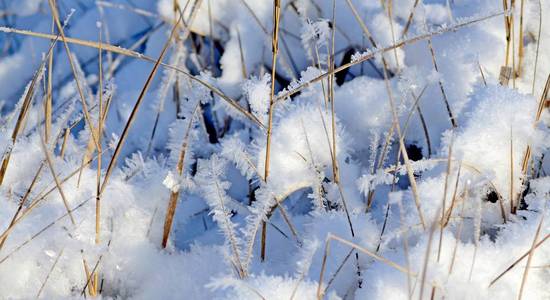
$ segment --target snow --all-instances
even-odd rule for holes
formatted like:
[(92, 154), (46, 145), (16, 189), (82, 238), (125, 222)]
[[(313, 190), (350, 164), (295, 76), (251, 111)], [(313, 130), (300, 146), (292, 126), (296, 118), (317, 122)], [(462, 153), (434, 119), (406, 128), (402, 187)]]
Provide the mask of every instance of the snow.
[[(502, 12), (502, 0), (418, 1), (406, 35), (404, 31), (415, 1), (336, 1), (320, 0), (282, 0), (277, 66), (272, 65), (273, 2), (266, 0), (56, 1), (66, 36), (92, 42), (108, 44), (140, 53), (133, 58), (103, 50), (100, 70), (98, 48), (69, 44), (90, 117), (87, 123), (62, 39), (53, 48), (52, 70), (47, 56), (50, 40), (20, 32), (53, 33), (49, 1), (27, 0), (0, 3), (0, 156), (6, 176), (0, 172), (0, 299), (73, 299), (93, 296), (104, 299), (447, 299), (549, 299), (550, 230), (548, 158), (550, 114), (541, 99), (550, 67), (548, 17), (550, 2), (518, 1), (508, 14), (499, 14), (463, 27), (464, 23)], [(106, 171), (153, 64), (144, 57), (158, 58), (180, 8), (185, 18), (145, 96), (108, 179)], [(499, 83), (499, 70), (505, 63), (505, 15), (514, 16), (514, 39), (508, 64), (519, 64), (519, 21), (522, 3), (525, 49), (517, 77), (504, 86)], [(331, 90), (329, 64), (334, 35), (335, 67), (352, 64), (337, 71)], [(45, 132), (49, 80), (52, 85), (51, 127)], [(99, 154), (89, 128), (97, 129), (104, 113)], [(400, 138), (408, 150), (409, 162), (402, 160)], [(90, 271), (98, 274), (98, 296), (94, 296), (95, 276), (87, 277)], [(372, 42), (354, 15), (354, 9), (368, 29)], [(402, 40), (406, 44), (388, 52), (382, 50)], [(167, 248), (160, 243), (169, 232)], [(174, 213), (170, 229), (165, 220)], [(169, 201), (176, 194), (177, 207)]]

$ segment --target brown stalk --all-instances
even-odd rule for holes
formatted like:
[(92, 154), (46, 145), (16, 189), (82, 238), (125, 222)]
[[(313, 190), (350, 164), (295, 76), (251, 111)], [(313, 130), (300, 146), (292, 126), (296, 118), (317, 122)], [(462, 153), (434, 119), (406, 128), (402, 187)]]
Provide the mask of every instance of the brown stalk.
[(510, 26), (511, 26), (512, 46), (512, 54), (511, 52), (512, 60), (512, 68), (511, 68), (513, 87), (515, 90), (516, 86), (516, 58), (515, 54), (516, 48), (515, 42), (516, 44), (515, 36), (514, 15), (515, 4), (515, 0), (511, 0), (511, 6), (512, 8), (509, 17), (511, 21)]
[[(211, 7), (211, 0), (208, 0), (208, 15), (209, 25), (210, 45), (209, 49), (210, 59), (210, 64), (212, 67), (213, 70), (215, 66), (214, 57), (214, 42), (213, 29), (213, 25)], [(239, 35), (239, 44), (240, 42), (240, 33)]]
[[(273, 114), (275, 99), (275, 79), (278, 50), (279, 28), (280, 15), (281, 5), (280, 0), (274, 0), (273, 5), (273, 25), (272, 48), (272, 62), (271, 85), (271, 90), (269, 107), (267, 132), (266, 153), (264, 168), (264, 180), (267, 184), (268, 180), (270, 161), (271, 140), (273, 121)], [(261, 261), (265, 260), (266, 227), (265, 220), (262, 224), (261, 247)]]
[(58, 190), (68, 214), (72, 224), (76, 227), (76, 223), (74, 218), (69, 207), (68, 201), (62, 188), (61, 183), (54, 168), (52, 159), (46, 145), (42, 139), (41, 138), (42, 145), (42, 149), (44, 153), (48, 167), (55, 182), (57, 190)]
[[(47, 93), (44, 104), (45, 124), (45, 133), (44, 131), (45, 138), (45, 142), (48, 143), (51, 130), (52, 120), (52, 93), (53, 77), (52, 79), (53, 73), (53, 53), (50, 52), (48, 58), (47, 81)], [(51, 30), (53, 35), (54, 27), (54, 21), (52, 16), (52, 21)]]
[[(452, 127), (454, 128), (458, 127), (458, 125), (450, 106), (447, 95), (444, 88), (443, 83), (441, 79), (439, 79), (438, 82), (442, 95), (451, 123)], [(436, 58), (435, 51), (433, 47), (432, 41), (431, 37), (427, 39), (429, 49), (431, 54), (432, 63), (436, 72), (439, 73), (439, 70)]]
[(417, 97), (413, 91), (411, 91), (412, 97), (415, 101), (412, 106), (407, 117), (403, 130), (403, 136), (405, 137), (407, 134), (411, 118), (415, 110), (416, 110), (419, 116), (420, 121), (422, 125), (428, 149), (428, 158), (430, 158), (432, 153), (431, 148), (431, 144), (430, 140), (427, 126), (422, 112), (420, 108), (420, 101), (424, 93), (428, 86), (426, 84)]
[[(229, 230), (228, 238), (230, 243), (233, 254), (234, 260), (232, 263), (236, 264), (235, 266), (238, 272), (239, 277), (242, 279), (247, 276), (247, 271), (244, 267), (240, 258), (236, 239), (233, 234), (233, 230)], [(223, 212), (227, 215), (227, 212), (223, 200), (223, 198), (220, 193), (221, 188), (219, 186), (217, 181), (214, 181), (220, 202), (220, 205)], [(229, 221), (227, 217), (223, 219), (226, 227), (230, 229)]]
[(419, 0), (415, 0), (415, 1), (409, 15), (405, 26), (401, 35), (401, 38), (404, 38), (406, 35), (409, 29), (412, 22), (415, 10), (419, 2)]
[(345, 264), (349, 259), (355, 250), (353, 247), (348, 253), (332, 275), (324, 289), (322, 293), (322, 295), (325, 295), (332, 284), (336, 278), (343, 268)]
[(454, 208), (456, 202), (458, 189), (459, 181), (461, 172), (462, 164), (460, 163), (458, 168), (456, 182), (455, 180), (455, 185), (451, 203), (451, 205), (443, 221), (442, 226), (445, 227), (447, 226), (449, 222), (452, 215), (452, 212)]
[[(390, 28), (392, 39), (393, 44), (395, 44), (396, 43), (395, 36), (393, 21), (392, 10), (393, 12), (393, 0), (388, 0), (388, 16), (390, 24)], [(399, 64), (397, 52), (397, 48), (395, 48), (393, 49), (395, 61), (397, 72), (399, 72), (400, 66), (399, 68)]]
[[(328, 64), (329, 71), (331, 72), (328, 79), (328, 99), (331, 105), (331, 119), (332, 151), (332, 160), (333, 178), (334, 182), (340, 185), (340, 180), (338, 164), (336, 148), (336, 124), (335, 111), (334, 80), (334, 74), (333, 72), (334, 68), (335, 35), (336, 29), (331, 31), (332, 36), (331, 43), (331, 47)], [(332, 0), (332, 25), (336, 28), (335, 8), (336, 10), (335, 0)], [(353, 229), (352, 232), (353, 235)]]
[(477, 64), (478, 62), (478, 68), (480, 72), (484, 85), (485, 86), (487, 86), (487, 84), (483, 70), (479, 61), (478, 59)]
[(456, 255), (460, 241), (460, 236), (461, 238), (464, 222), (464, 208), (465, 204), (464, 203), (468, 198), (468, 186), (466, 186), (464, 194), (464, 201), (462, 205), (461, 212), (461, 220), (458, 228), (456, 237), (455, 241), (455, 245), (454, 247), (448, 274), (450, 276), (453, 270), (454, 264), (456, 259)]
[[(510, 51), (511, 35), (512, 20), (510, 16), (506, 15), (504, 15), (505, 35), (506, 40), (505, 61), (505, 65), (503, 66), (508, 67), (509, 65), (509, 55)], [(503, 7), (504, 11), (508, 11), (509, 7), (508, 6), (508, 0), (503, 0)]]
[(518, 52), (518, 62), (516, 72), (516, 77), (519, 77), (521, 74), (521, 70), (524, 57), (524, 40), (523, 42), (524, 36), (523, 28), (524, 10), (524, 0), (521, 0), (520, 9), (519, 31), (519, 39)]
[[(171, 191), (164, 225), (162, 243), (162, 248), (166, 248), (169, 237), (176, 208), (179, 197), (179, 189), (176, 191)], [(181, 176), (183, 173), (185, 158), (186, 156), (189, 138), (190, 133), (193, 122), (193, 118), (199, 106), (197, 103), (189, 120), (189, 123), (183, 140), (176, 169), (178, 176)]]
[(510, 140), (509, 147), (510, 165), (509, 163), (510, 169), (510, 187), (509, 191), (510, 203), (510, 211), (512, 214), (516, 214), (517, 206), (516, 200), (514, 196), (514, 164), (513, 147), (513, 143), (512, 126), (510, 126)]
[(534, 94), (536, 79), (537, 70), (540, 44), (541, 35), (542, 27), (542, 5), (540, 0), (538, 0), (539, 8), (539, 23), (538, 30), (537, 43), (535, 59), (533, 75), (533, 80), (532, 85), (531, 94)]
[[(98, 55), (99, 69), (99, 82), (98, 95), (99, 99), (98, 118), (98, 149), (97, 147), (98, 153), (102, 152), (101, 138), (103, 129), (103, 123), (104, 119), (103, 114), (103, 76), (102, 53), (101, 45), (102, 41), (101, 28), (100, 26), (98, 39), (99, 43)], [(96, 211), (95, 220), (95, 242), (98, 246), (100, 242), (101, 224), (101, 194), (100, 190), (101, 182), (101, 165), (102, 159), (101, 155), (98, 155), (97, 162), (96, 185), (96, 202), (95, 213)], [(97, 266), (92, 270), (93, 278), (90, 288), (93, 289), (93, 295), (97, 295), (99, 286), (99, 273), (95, 270)], [(81, 170), (82, 173), (83, 166)], [(83, 159), (82, 163), (84, 163)]]
[(39, 290), (36, 296), (36, 299), (40, 299), (39, 298), (47, 282), (56, 266), (58, 262), (64, 251), (64, 248), (62, 248), (58, 255), (56, 257), (53, 264), (50, 269)]
[[(354, 16), (354, 17), (359, 24), (364, 34), (368, 39), (371, 44), (375, 49), (379, 47), (378, 46), (372, 35), (370, 31), (360, 16), (357, 10), (351, 1), (352, 0), (346, 0), (346, 2), (352, 12)], [(329, 70), (330, 73), (329, 76), (333, 76), (336, 72), (335, 69)], [(382, 54), (382, 61), (383, 65), (387, 65), (387, 63), (384, 56)], [(390, 50), (396, 50), (398, 47), (396, 47)], [(391, 19), (390, 22), (391, 24)], [(397, 55), (396, 58), (397, 59)], [(397, 60), (396, 61), (397, 64)]]
[(60, 152), (60, 157), (63, 158), (65, 153), (67, 141), (68, 141), (68, 137), (70, 136), (70, 129), (68, 128), (66, 128), (64, 132), (63, 139)]
[[(335, 35), (337, 27), (336, 22), (336, 1), (332, 0), (332, 18), (331, 43), (330, 51), (328, 59), (328, 67), (330, 74), (328, 77), (328, 95), (326, 99), (330, 104), (331, 114), (331, 138), (329, 138), (325, 122), (320, 112), (320, 116), (327, 136), (327, 141), (329, 145), (329, 150), (331, 157), (333, 176), (333, 181), (337, 186), (349, 227), (351, 236), (355, 238), (355, 232), (345, 197), (340, 179), (336, 148), (336, 127), (335, 104), (334, 88), (335, 48)], [(357, 274), (359, 277), (361, 273), (359, 263), (359, 256), (357, 252), (355, 253)], [(352, 10), (357, 14), (352, 4), (348, 1)], [(361, 280), (360, 278), (357, 285), (361, 286)], [(316, 52), (316, 53), (318, 57), (318, 52)]]
[(530, 255), (530, 253), (539, 247), (547, 240), (550, 238), (550, 233), (543, 238), (533, 246), (526, 252), (515, 261), (504, 271), (497, 276), (490, 282), (489, 287), (490, 287), (511, 270), (526, 257)]
[[(445, 177), (444, 189), (442, 202), (441, 209), (441, 218), (439, 224), (440, 225), (439, 240), (437, 258), (437, 262), (441, 261), (440, 260), (443, 240), (443, 231), (444, 227), (443, 225), (445, 221), (446, 201), (447, 197), (448, 185), (449, 178), (451, 171), (452, 152), (453, 142), (454, 135), (451, 136), (451, 141), (449, 145), (447, 165)], [(458, 176), (457, 178), (457, 184), (458, 182)]]
[[(440, 222), (438, 222), (439, 228), (439, 237), (437, 255), (437, 262), (439, 263), (441, 256), (442, 247), (443, 241), (443, 236), (445, 215), (447, 194), (449, 177), (451, 172), (452, 150), (454, 138), (454, 131), (451, 134), (451, 140), (449, 145), (448, 154), (447, 165), (444, 184), (444, 189), (442, 202), (441, 207), (441, 215)], [(432, 285), (431, 295), (431, 299), (435, 298), (436, 287)]]
[(438, 222), (434, 220), (434, 221), (430, 227), (428, 239), (428, 243), (426, 249), (421, 277), (419, 300), (423, 299), (424, 290), (429, 264), (431, 249), (433, 238)]
[[(296, 69), (295, 64), (291, 55), (288, 47), (284, 40), (282, 35), (281, 35), (277, 37), (283, 42), (283, 46), (287, 53), (289, 59), (291, 60), (293, 68), (291, 68), (291, 63), (290, 65), (286, 58), (283, 54), (280, 58), (280, 61), (284, 68), (291, 71), (288, 73), (290, 73), (293, 79), (295, 79), (295, 75)], [(270, 35), (268, 31), (262, 23), (253, 9), (249, 6), (247, 2), (243, 0), (240, 0), (240, 1), (249, 13), (253, 18), (264, 34), (269, 37)]]
[[(102, 55), (101, 44), (102, 40), (101, 35), (101, 27), (99, 33), (99, 42), (100, 46), (98, 56), (99, 54), (99, 98), (98, 121), (98, 138), (99, 136), (98, 145), (98, 153), (102, 152), (101, 136), (102, 136), (104, 116), (103, 115), (104, 111), (103, 102), (103, 76)], [(97, 159), (96, 193), (96, 233), (95, 240), (96, 244), (100, 244), (100, 222), (101, 208), (100, 204), (101, 196), (101, 170), (102, 158), (100, 154)], [(107, 114), (107, 111), (104, 112)]]
[(545, 210), (541, 213), (541, 218), (536, 230), (535, 234), (529, 254), (527, 260), (526, 267), (525, 267), (520, 287), (518, 298), (518, 300), (521, 300), (522, 298), (523, 293), (525, 285), (527, 281), (528, 274), (530, 269), (533, 256), (534, 256), (536, 243), (540, 234), (542, 227), (543, 222), (544, 220)]
[(240, 31), (237, 27), (236, 32), (237, 30), (237, 35), (239, 47), (240, 56), (241, 64), (241, 70), (243, 79), (246, 79), (247, 77), (247, 72), (244, 55), (241, 38)]

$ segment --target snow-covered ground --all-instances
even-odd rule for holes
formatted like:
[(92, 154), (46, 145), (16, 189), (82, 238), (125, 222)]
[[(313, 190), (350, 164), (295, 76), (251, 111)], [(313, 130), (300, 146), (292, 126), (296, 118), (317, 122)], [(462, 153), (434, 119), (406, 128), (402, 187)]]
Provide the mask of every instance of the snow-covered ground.
[[(280, 0), (236, 0), (124, 0), (102, 1), (64, 0), (6, 0), (0, 4), (0, 276), (0, 299), (99, 297), (109, 299), (550, 299), (550, 213), (547, 208), (550, 195), (550, 166), (544, 158), (550, 150), (550, 121), (544, 92), (550, 70), (550, 1), (527, 0), (503, 1), (512, 9), (506, 10), (501, 0)], [(515, 69), (507, 83), (500, 79), (502, 65)], [(509, 42), (505, 23), (511, 20)]]

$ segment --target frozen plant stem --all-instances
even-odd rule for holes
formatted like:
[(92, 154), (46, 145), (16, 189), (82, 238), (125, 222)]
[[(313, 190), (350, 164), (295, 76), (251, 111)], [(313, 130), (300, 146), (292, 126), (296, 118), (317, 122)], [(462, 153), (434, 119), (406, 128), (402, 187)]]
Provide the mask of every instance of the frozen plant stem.
[(419, 0), (415, 0), (415, 1), (407, 19), (407, 21), (402, 33), (401, 36), (402, 40), (405, 37), (409, 29), (413, 19), (416, 8), (419, 3)]
[[(271, 142), (273, 122), (273, 114), (275, 99), (275, 82), (276, 66), (278, 50), (278, 42), (279, 26), (281, 5), (280, 0), (273, 0), (273, 25), (272, 48), (272, 62), (271, 85), (268, 119), (266, 149), (266, 154), (264, 168), (264, 180), (267, 185), (269, 173)], [(266, 227), (266, 222), (262, 221), (261, 249), (261, 261), (265, 260)]]
[[(162, 244), (161, 243), (162, 248), (166, 248), (170, 233), (177, 204), (179, 197), (179, 189), (176, 191), (171, 191), (170, 197), (165, 219), (163, 231)], [(194, 116), (199, 106), (200, 101), (195, 107), (189, 119), (189, 123), (183, 140), (177, 164), (176, 169), (177, 174), (180, 178), (182, 176), (184, 168), (184, 164), (189, 143), (189, 138)]]
[[(102, 149), (101, 140), (103, 125), (103, 89), (103, 77), (102, 54), (102, 47), (101, 49), (102, 37), (101, 33), (102, 31), (101, 26), (99, 26), (98, 42), (99, 46), (98, 52), (99, 72), (99, 85), (98, 96), (99, 100), (98, 119), (98, 153), (101, 153)], [(96, 245), (100, 245), (101, 219), (101, 167), (102, 159), (100, 154), (97, 159), (96, 192), (96, 201), (95, 232), (95, 241)], [(99, 272), (95, 270), (93, 280), (90, 287), (94, 290), (94, 294), (98, 294), (99, 278)]]
[[(439, 79), (438, 82), (439, 87), (449, 116), (451, 124), (453, 128), (457, 128), (459, 126), (458, 125), (455, 118), (450, 106), (447, 95), (444, 88), (443, 83), (441, 79)], [(439, 70), (436, 58), (435, 51), (433, 47), (432, 40), (431, 38), (428, 38), (427, 41), (431, 56), (432, 62), (433, 65), (436, 72), (439, 73)]]
[[(45, 98), (44, 107), (44, 119), (45, 125), (44, 129), (45, 142), (48, 143), (50, 135), (52, 123), (52, 91), (53, 85), (52, 87), (53, 78), (52, 80), (53, 72), (53, 54), (51, 51), (48, 56), (47, 82), (47, 93)], [(52, 16), (52, 22), (51, 29), (52, 35), (54, 32), (54, 24), (55, 22)]]

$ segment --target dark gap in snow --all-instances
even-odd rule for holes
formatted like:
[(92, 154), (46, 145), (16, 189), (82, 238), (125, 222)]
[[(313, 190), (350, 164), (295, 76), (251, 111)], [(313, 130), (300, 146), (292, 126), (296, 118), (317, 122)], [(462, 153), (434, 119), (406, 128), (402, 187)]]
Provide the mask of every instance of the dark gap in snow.
[(496, 203), (499, 199), (499, 197), (495, 190), (491, 190), (486, 196), (486, 201), (493, 203)]
[(521, 194), (520, 199), (519, 211), (520, 210), (526, 210), (528, 209), (528, 205), (526, 201), (525, 202), (525, 197), (531, 192), (530, 185), (530, 181), (527, 181), (525, 184), (524, 189)]
[(406, 150), (410, 160), (415, 161), (417, 161), (423, 159), (422, 148), (415, 144), (410, 144), (406, 146)]
[[(279, 74), (276, 70), (275, 74), (275, 78), (276, 82), (279, 84), (279, 87), (286, 87), (290, 85), (290, 80), (286, 79), (283, 75)], [(273, 73), (272, 72), (272, 70), (269, 66), (265, 65), (264, 66), (269, 74)]]
[[(341, 61), (340, 66), (344, 65), (350, 62), (351, 62), (352, 55), (357, 51), (353, 48), (349, 48), (345, 52)], [(335, 74), (336, 83), (340, 86), (341, 85), (345, 82), (346, 76), (348, 73), (350, 69), (348, 68), (344, 70)]]
[(203, 112), (204, 120), (204, 124), (209, 138), (209, 142), (212, 144), (217, 144), (218, 142), (218, 138), (216, 128), (214, 122), (214, 118), (212, 109), (211, 105), (208, 103), (206, 104), (201, 104), (201, 108)]

